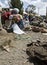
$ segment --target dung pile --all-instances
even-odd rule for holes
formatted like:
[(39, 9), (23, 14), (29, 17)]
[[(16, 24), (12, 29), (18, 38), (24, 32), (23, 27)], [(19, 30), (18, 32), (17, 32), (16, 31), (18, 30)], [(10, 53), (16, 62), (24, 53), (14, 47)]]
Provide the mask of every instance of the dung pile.
[(32, 41), (34, 42), (31, 42), (31, 44), (27, 44), (28, 48), (27, 47), (26, 51), (29, 56), (30, 57), (39, 59), (41, 61), (45, 62), (45, 65), (47, 65), (47, 42), (43, 41), (42, 43), (40, 40), (35, 41), (37, 42)]

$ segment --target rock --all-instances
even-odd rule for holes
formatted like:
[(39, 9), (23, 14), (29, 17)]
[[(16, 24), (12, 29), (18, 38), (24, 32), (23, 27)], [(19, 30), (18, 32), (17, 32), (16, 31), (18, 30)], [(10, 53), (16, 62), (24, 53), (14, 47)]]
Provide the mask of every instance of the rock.
[(30, 29), (30, 27), (26, 27), (25, 26), (24, 31), (29, 31)]
[(43, 22), (42, 21), (39, 25), (39, 27), (43, 27), (47, 29), (47, 23)]
[(31, 26), (29, 25), (28, 25), (24, 27), (24, 31), (30, 31), (31, 30)]
[(36, 32), (47, 33), (47, 29), (34, 26), (32, 27), (32, 31)]
[(39, 27), (44, 27), (44, 26), (43, 22), (39, 24)]
[(47, 29), (42, 28), (40, 31), (42, 32), (40, 33), (47, 33)]
[(31, 25), (38, 26), (40, 22), (40, 21), (37, 20), (35, 21), (30, 22), (33, 24)]
[(36, 57), (40, 59), (41, 60), (47, 60), (47, 53), (46, 49), (43, 48), (43, 47), (31, 46), (29, 50), (29, 47), (27, 51), (30, 53), (31, 58), (32, 57)]
[(36, 26), (32, 27), (32, 31), (36, 32), (40, 32), (40, 28), (38, 27), (34, 27)]
[(10, 52), (10, 48), (9, 45), (5, 45), (7, 46), (2, 46), (2, 48), (8, 52)]
[(35, 58), (35, 57), (41, 60), (42, 61), (47, 61), (47, 43), (45, 42), (46, 43), (42, 42), (43, 43), (39, 42), (39, 45), (37, 41), (38, 46), (37, 44), (36, 46), (36, 42), (34, 45), (29, 46), (26, 50), (27, 54), (31, 57)]
[(47, 30), (47, 23), (44, 22), (44, 28), (46, 28)]

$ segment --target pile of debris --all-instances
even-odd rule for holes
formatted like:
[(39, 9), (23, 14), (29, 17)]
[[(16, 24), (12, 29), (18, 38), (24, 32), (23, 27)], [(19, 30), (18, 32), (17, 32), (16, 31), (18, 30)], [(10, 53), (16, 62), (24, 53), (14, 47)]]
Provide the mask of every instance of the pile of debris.
[(36, 20), (37, 21), (33, 21), (32, 20), (31, 25), (35, 26), (39, 26), (40, 21)]
[(30, 58), (36, 58), (43, 62), (45, 62), (45, 65), (47, 65), (47, 42), (44, 41), (42, 42), (39, 40), (35, 41), (33, 41), (29, 44), (27, 44), (28, 48), (27, 47), (26, 51)]
[(31, 24), (31, 25), (35, 26), (42, 27), (47, 29), (47, 23), (42, 21), (43, 22), (41, 22), (37, 20), (36, 21), (32, 21)]
[(36, 32), (47, 33), (47, 29), (39, 27), (34, 26), (30, 27), (32, 28), (32, 31)]

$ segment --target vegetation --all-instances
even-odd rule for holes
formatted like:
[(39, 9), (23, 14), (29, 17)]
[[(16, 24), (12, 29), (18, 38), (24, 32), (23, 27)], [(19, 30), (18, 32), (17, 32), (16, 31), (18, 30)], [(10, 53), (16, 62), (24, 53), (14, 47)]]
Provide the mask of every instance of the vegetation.
[(24, 13), (23, 12), (23, 2), (22, 2), (19, 0), (11, 0), (12, 9), (13, 8), (18, 8), (20, 10), (20, 14)]
[(34, 13), (34, 12), (36, 8), (34, 5), (29, 5), (28, 7), (27, 5), (26, 12), (30, 13)]

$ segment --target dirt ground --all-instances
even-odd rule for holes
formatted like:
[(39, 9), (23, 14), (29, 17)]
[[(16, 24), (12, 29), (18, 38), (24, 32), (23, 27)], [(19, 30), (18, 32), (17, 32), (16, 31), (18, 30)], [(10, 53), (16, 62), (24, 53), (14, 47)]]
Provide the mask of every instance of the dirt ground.
[[(29, 58), (27, 54), (26, 53), (27, 44), (28, 44), (33, 40), (40, 39), (42, 41), (43, 40), (47, 41), (47, 36), (45, 36), (41, 33), (39, 33), (41, 32), (37, 33), (31, 31), (27, 31), (25, 35), (19, 35), (12, 33), (0, 33), (0, 45), (2, 45), (4, 41), (5, 40), (9, 38), (11, 41), (10, 46), (11, 44), (10, 51), (11, 52), (6, 52), (4, 49), (3, 51), (0, 47), (0, 65), (36, 65), (32, 62), (30, 63), (28, 59)], [(37, 63), (35, 64), (37, 65)]]

